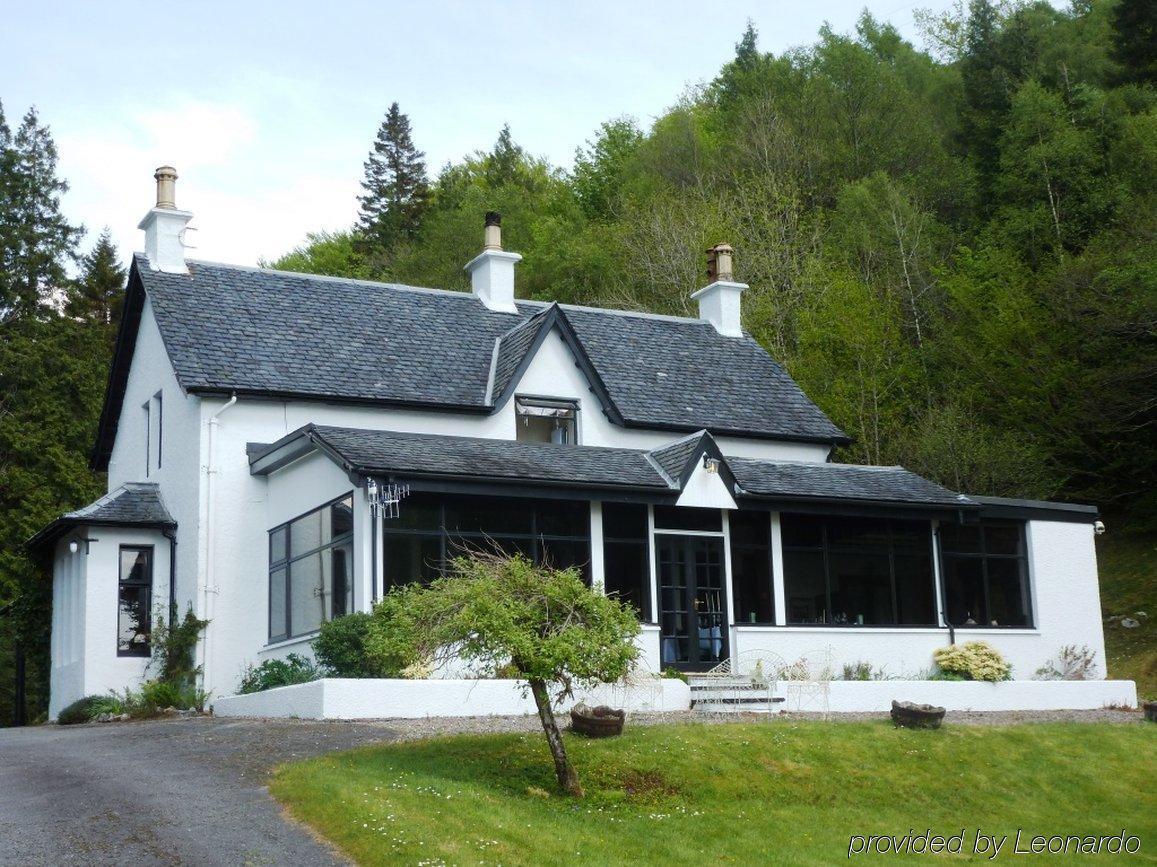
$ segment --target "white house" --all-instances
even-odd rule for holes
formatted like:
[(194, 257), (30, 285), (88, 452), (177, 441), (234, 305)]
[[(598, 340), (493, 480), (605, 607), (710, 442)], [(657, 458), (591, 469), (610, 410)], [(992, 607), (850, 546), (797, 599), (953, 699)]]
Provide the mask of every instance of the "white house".
[(199, 651), (206, 687), (219, 697), (233, 693), (244, 665), (291, 652), (308, 653), (310, 639), (323, 621), (369, 607), (392, 586), (432, 575), (457, 546), (489, 538), (509, 551), (580, 567), (593, 584), (630, 601), (640, 612), (645, 666), (696, 671), (762, 648), (790, 661), (823, 645), (838, 665), (863, 661), (897, 676), (929, 669), (935, 647), (977, 637), (996, 645), (1025, 679), (1066, 645), (1086, 645), (1104, 660), (1092, 507), (977, 497), (951, 491), (898, 467), (857, 466), (831, 462), (833, 449), (848, 440), (741, 325), (742, 284), (733, 281), (730, 247), (710, 251), (712, 280), (697, 292), (699, 319), (515, 300), (516, 254), (502, 250), (498, 215), (487, 215), (484, 249), (467, 265), (474, 291), (463, 293), (185, 260), (182, 234), (192, 214), (175, 208), (175, 171), (158, 169), (158, 201), (142, 221), (146, 253), (135, 255), (92, 466), (107, 471), (109, 495), (54, 522), (31, 541), (54, 564), (51, 715), (76, 698), (139, 682), (149, 654), (151, 612), (170, 605), (210, 620)]

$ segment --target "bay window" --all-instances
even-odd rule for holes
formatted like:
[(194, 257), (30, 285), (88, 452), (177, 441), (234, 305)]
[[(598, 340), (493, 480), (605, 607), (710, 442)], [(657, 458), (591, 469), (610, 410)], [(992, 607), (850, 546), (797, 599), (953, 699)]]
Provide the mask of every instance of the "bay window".
[(353, 502), (352, 495), (348, 495), (269, 531), (269, 641), (280, 641), (316, 632), (324, 622), (353, 611)]

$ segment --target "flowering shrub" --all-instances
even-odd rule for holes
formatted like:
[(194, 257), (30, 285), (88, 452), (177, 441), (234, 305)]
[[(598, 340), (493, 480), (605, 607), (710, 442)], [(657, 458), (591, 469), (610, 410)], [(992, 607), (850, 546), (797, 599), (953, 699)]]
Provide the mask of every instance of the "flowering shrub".
[(972, 641), (964, 644), (938, 648), (933, 653), (934, 660), (941, 671), (975, 681), (989, 681), (993, 682), (1011, 679), (1011, 666), (995, 648), (983, 641)]

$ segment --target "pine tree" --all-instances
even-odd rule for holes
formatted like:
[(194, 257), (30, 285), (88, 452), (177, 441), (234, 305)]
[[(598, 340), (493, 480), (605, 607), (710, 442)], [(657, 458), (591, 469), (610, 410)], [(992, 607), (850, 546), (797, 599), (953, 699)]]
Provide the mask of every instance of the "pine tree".
[(966, 109), (964, 120), (964, 136), (978, 172), (980, 207), (983, 212), (989, 210), (1000, 157), (998, 141), (1010, 104), (1009, 84), (999, 56), (998, 42), (1001, 18), (989, 0), (971, 0), (965, 36), (965, 52), (960, 65)]
[(735, 45), (735, 56), (734, 65), (740, 72), (750, 72), (758, 65), (760, 58), (758, 47), (758, 33), (752, 21), (748, 19), (744, 32), (740, 40)]
[(379, 129), (371, 152), (364, 165), (365, 175), (362, 186), (366, 193), (358, 198), (361, 204), (358, 227), (364, 239), (371, 246), (385, 251), (399, 241), (413, 238), (418, 231), (428, 203), (429, 191), (423, 152), (416, 149), (412, 141), (409, 119), (394, 101)]
[(1124, 82), (1142, 84), (1157, 84), (1157, 4), (1150, 0), (1118, 0), (1113, 13), (1113, 55), (1122, 68), (1119, 78)]
[(52, 300), (52, 294), (66, 285), (65, 263), (75, 257), (75, 247), (84, 229), (69, 224), (60, 210), (60, 196), (68, 190), (68, 184), (56, 175), (57, 152), (48, 127), (40, 125), (35, 108), (29, 109), (14, 137), (4, 123), (0, 107), (0, 320), (33, 313)]
[(504, 124), (492, 152), (485, 157), (485, 176), (488, 185), (493, 189), (516, 180), (519, 176), (525, 160), (525, 151), (513, 141), (509, 124)]
[(81, 261), (82, 274), (70, 289), (66, 310), (69, 316), (102, 325), (115, 325), (119, 322), (126, 274), (126, 270), (120, 265), (118, 252), (111, 239), (110, 229), (106, 227), (102, 232), (95, 246)]

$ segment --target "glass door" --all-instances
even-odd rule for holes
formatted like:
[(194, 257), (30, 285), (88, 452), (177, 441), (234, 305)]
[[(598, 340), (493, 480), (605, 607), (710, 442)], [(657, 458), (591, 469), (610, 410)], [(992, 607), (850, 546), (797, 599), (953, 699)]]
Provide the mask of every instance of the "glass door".
[(718, 537), (656, 534), (660, 598), (661, 664), (692, 672), (710, 669), (728, 657), (725, 585), (723, 565), (723, 539)]

